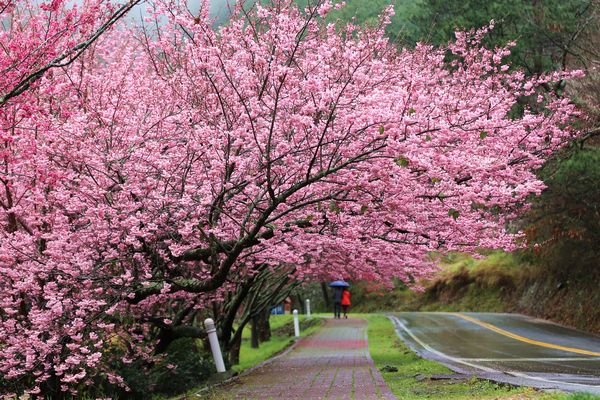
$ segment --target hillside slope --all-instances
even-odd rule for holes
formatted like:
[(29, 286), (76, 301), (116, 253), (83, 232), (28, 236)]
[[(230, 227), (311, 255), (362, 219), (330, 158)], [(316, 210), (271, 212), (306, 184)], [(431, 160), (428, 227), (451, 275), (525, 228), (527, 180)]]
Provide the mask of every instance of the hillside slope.
[(580, 275), (574, 273), (566, 276), (556, 276), (540, 267), (529, 264), (511, 254), (495, 252), (480, 260), (461, 254), (454, 254), (440, 260), (441, 270), (432, 280), (422, 283), (425, 291), (419, 292), (411, 291), (401, 285), (392, 291), (370, 283), (358, 283), (354, 289), (354, 310), (363, 312), (387, 310), (402, 311), (464, 311), (515, 312), (550, 320), (579, 329), (600, 333), (600, 292), (599, 287), (600, 277), (592, 274)]

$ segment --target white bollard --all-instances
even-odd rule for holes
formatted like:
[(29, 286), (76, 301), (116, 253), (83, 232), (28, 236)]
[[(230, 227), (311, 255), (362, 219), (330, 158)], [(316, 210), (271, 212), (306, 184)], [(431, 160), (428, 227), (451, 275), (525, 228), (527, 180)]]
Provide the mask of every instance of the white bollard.
[(209, 318), (204, 320), (204, 324), (208, 337), (217, 372), (221, 373), (226, 371), (221, 351), (219, 344), (215, 326), (213, 319)]
[(298, 316), (298, 310), (294, 308), (293, 313), (294, 327), (295, 337), (300, 337), (299, 321)]
[(307, 317), (311, 317), (310, 300), (308, 299), (306, 299), (305, 303), (306, 303), (305, 307), (306, 309), (306, 313)]

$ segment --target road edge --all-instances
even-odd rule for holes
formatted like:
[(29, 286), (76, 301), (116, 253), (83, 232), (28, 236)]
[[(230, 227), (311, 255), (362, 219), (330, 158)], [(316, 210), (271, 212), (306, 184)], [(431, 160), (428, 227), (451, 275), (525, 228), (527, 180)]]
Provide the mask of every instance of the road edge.
[[(440, 363), (455, 372), (469, 376), (475, 375), (480, 378), (494, 382), (516, 386), (527, 387), (531, 387), (546, 391), (557, 391), (580, 392), (584, 391), (596, 395), (600, 394), (600, 388), (596, 389), (589, 385), (558, 382), (517, 372), (506, 372), (500, 371), (477, 364), (473, 362), (468, 362), (441, 352), (432, 348), (420, 340), (394, 315), (387, 313), (385, 315), (391, 322), (397, 335), (407, 346), (412, 351), (421, 358)], [(470, 367), (470, 369), (457, 366), (455, 363), (461, 364)], [(531, 384), (533, 380), (536, 384)], [(450, 364), (448, 361), (454, 361)]]

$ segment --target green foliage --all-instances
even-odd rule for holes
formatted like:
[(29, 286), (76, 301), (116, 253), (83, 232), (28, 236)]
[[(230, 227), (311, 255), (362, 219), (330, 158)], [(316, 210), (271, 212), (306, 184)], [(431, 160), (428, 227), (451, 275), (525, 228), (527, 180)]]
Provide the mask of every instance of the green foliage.
[[(211, 356), (200, 349), (195, 339), (187, 338), (174, 340), (169, 346), (161, 361), (154, 364), (149, 364), (139, 358), (131, 363), (118, 363), (116, 369), (131, 390), (127, 391), (121, 388), (103, 383), (96, 385), (87, 392), (95, 397), (108, 397), (116, 399), (144, 400), (162, 395), (174, 395), (185, 391), (198, 385), (209, 378), (215, 372)], [(119, 353), (120, 349), (114, 349), (114, 353)]]
[(482, 258), (477, 259), (466, 253), (459, 253), (455, 252), (447, 254), (439, 259), (439, 264), (442, 270), (441, 276), (460, 271), (461, 269), (465, 269), (471, 272), (477, 272), (488, 271), (492, 269), (510, 272), (511, 271), (515, 272), (522, 268), (522, 259), (516, 254), (508, 253), (501, 251), (490, 251)]
[(545, 169), (545, 180), (548, 184), (557, 185), (575, 185), (579, 186), (581, 185), (588, 186), (593, 183), (597, 183), (600, 178), (600, 149), (593, 147), (586, 147), (577, 149), (567, 157), (558, 159), (556, 168), (553, 172), (552, 165)]
[[(408, 1), (394, 2), (396, 15), (392, 19), (391, 23), (387, 29), (387, 34), (392, 40), (402, 44), (414, 43), (414, 38), (418, 37), (421, 30), (415, 23), (416, 17), (422, 13), (422, 0), (417, 0), (413, 1)], [(379, 16), (386, 6), (393, 3), (391, 0), (346, 0), (346, 6), (339, 10), (333, 11), (328, 17), (331, 22), (336, 21), (351, 22), (357, 25), (377, 26), (379, 23)]]
[[(534, 205), (526, 220), (528, 224), (527, 232), (530, 241), (537, 244), (535, 250), (544, 266), (561, 275), (582, 275), (599, 274), (599, 270), (597, 261), (600, 256), (600, 248), (597, 244), (600, 240), (600, 187), (600, 148), (593, 147), (573, 148), (564, 156), (546, 165), (542, 171), (542, 176), (548, 187)], [(577, 259), (578, 263), (566, 271), (563, 266), (571, 264), (573, 259)]]
[(209, 377), (214, 371), (214, 367), (209, 355), (202, 356), (197, 347), (194, 339), (189, 338), (175, 340), (169, 347), (165, 358), (153, 368), (151, 375), (155, 392), (169, 395), (176, 394), (196, 386)]
[(409, 164), (409, 160), (404, 157), (398, 157), (394, 160), (397, 165), (403, 167), (407, 167)]
[(514, 289), (524, 284), (530, 273), (529, 267), (520, 256), (500, 251), (490, 251), (480, 260), (463, 253), (450, 253), (443, 256), (432, 255), (440, 267), (440, 271), (429, 281), (421, 282), (425, 289), (424, 293), (410, 289), (399, 280), (393, 289), (371, 282), (355, 282), (352, 288), (353, 303), (352, 312), (411, 311), (479, 311), (500, 312), (509, 311), (511, 306), (509, 297), (514, 293)]
[(487, 25), (492, 19), (496, 21), (496, 27), (487, 37), (489, 46), (504, 45), (509, 41), (516, 40), (517, 44), (512, 53), (511, 60), (531, 73), (536, 73), (560, 68), (566, 48), (570, 47), (573, 36), (583, 28), (584, 15), (589, 11), (591, 0), (550, 0), (542, 2), (525, 2), (518, 0), (493, 0), (489, 1), (473, 0), (424, 0), (421, 9), (423, 13), (418, 13), (413, 20), (414, 24), (420, 28), (418, 40), (428, 38), (433, 44), (443, 44), (453, 37), (453, 32), (460, 29), (471, 29)]
[[(519, 67), (524, 67), (530, 74), (561, 68), (573, 40), (587, 28), (587, 20), (593, 0), (553, 0), (525, 2), (518, 0), (419, 0), (395, 2), (396, 13), (387, 29), (387, 34), (392, 40), (404, 45), (413, 45), (417, 42), (427, 42), (435, 44), (444, 44), (453, 39), (455, 31), (487, 26), (493, 18), (496, 25), (494, 30), (488, 34), (486, 39), (489, 46), (504, 45), (510, 41), (516, 40), (517, 44), (510, 57), (511, 61)], [(393, 1), (389, 0), (346, 0), (346, 6), (330, 15), (331, 20), (351, 21), (356, 24), (378, 25), (380, 12)]]
[(451, 208), (450, 210), (449, 208), (448, 215), (451, 216), (455, 221), (460, 216), (460, 212), (457, 210)]

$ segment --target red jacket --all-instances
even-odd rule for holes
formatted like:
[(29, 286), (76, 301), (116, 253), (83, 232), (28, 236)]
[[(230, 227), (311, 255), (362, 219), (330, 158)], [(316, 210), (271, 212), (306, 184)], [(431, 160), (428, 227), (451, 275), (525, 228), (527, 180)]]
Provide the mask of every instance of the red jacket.
[(350, 297), (350, 293), (348, 290), (344, 290), (342, 294), (341, 306), (342, 305), (349, 306), (351, 305)]

